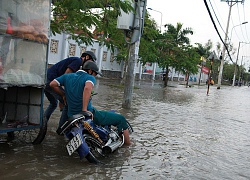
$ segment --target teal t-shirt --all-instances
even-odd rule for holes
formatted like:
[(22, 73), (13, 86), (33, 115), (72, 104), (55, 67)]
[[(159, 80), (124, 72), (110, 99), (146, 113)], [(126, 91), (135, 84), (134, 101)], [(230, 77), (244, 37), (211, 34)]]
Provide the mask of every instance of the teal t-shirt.
[[(96, 82), (96, 81), (95, 77), (82, 70), (80, 70), (75, 73), (73, 73), (65, 74), (55, 79), (59, 84), (60, 86), (64, 86), (65, 92), (68, 108), (68, 117), (70, 117), (81, 112), (83, 112), (82, 111), (83, 92), (85, 85), (86, 82), (90, 82), (94, 85)], [(88, 111), (94, 112), (93, 111), (93, 107), (91, 101), (92, 100), (90, 100), (87, 107)]]

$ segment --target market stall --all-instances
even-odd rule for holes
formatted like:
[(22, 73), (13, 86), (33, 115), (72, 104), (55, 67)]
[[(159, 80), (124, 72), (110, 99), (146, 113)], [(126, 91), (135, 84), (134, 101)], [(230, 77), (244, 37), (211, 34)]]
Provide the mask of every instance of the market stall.
[(44, 138), (46, 131), (46, 122), (43, 117), (43, 101), (44, 95), (43, 88), (46, 81), (47, 60), (48, 44), (49, 23), (50, 15), (50, 0), (1, 0), (0, 3), (0, 133), (6, 133), (13, 139), (15, 134), (27, 136), (27, 132), (32, 137), (25, 137), (35, 144), (40, 143)]

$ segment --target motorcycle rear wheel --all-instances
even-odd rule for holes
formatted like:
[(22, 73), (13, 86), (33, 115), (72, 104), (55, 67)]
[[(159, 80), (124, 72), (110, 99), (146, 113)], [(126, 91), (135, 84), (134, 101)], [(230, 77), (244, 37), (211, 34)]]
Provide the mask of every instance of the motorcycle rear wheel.
[(102, 152), (102, 146), (100, 142), (96, 139), (90, 135), (86, 134), (84, 136), (85, 143), (86, 142), (90, 149), (90, 151), (96, 158), (103, 157), (104, 157), (104, 154)]

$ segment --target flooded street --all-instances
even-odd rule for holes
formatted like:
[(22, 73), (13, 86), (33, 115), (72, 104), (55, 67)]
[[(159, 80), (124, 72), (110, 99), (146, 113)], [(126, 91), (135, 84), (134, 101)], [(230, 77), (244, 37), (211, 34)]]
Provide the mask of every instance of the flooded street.
[(162, 88), (162, 82), (136, 82), (133, 97), (133, 107), (129, 110), (123, 109), (121, 105), (123, 97), (123, 88), (119, 86), (120, 81), (99, 79), (95, 88), (98, 95), (93, 97), (93, 105), (98, 109), (108, 110), (112, 109), (124, 115), (133, 127), (135, 132), (131, 135), (133, 145), (126, 147), (122, 147), (108, 158), (100, 159), (106, 164), (99, 166), (91, 164), (84, 159), (80, 161), (76, 153), (69, 157), (66, 149), (67, 139), (55, 133), (60, 114), (59, 110), (53, 113), (48, 125), (48, 132), (42, 144), (34, 146), (20, 143), (15, 141), (11, 142), (1, 141), (0, 146), (0, 179), (33, 179), (37, 180), (50, 179), (132, 179), (163, 179), (204, 179), (219, 180), (224, 179), (241, 180), (250, 179), (250, 120), (249, 116), (250, 98), (250, 90), (247, 86), (237, 87), (222, 86), (218, 91), (215, 86), (210, 87), (209, 95), (206, 94), (207, 86), (194, 86), (186, 89), (184, 85), (175, 84), (166, 88)]

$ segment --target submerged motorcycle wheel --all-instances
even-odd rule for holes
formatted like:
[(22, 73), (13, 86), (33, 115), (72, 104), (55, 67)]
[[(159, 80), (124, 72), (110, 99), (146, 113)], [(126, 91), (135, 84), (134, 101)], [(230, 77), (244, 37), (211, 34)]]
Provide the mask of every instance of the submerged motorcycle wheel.
[(102, 146), (100, 142), (96, 139), (90, 135), (86, 134), (84, 136), (85, 143), (86, 142), (89, 147), (91, 152), (96, 158), (100, 157), (104, 157), (104, 154), (102, 152)]

